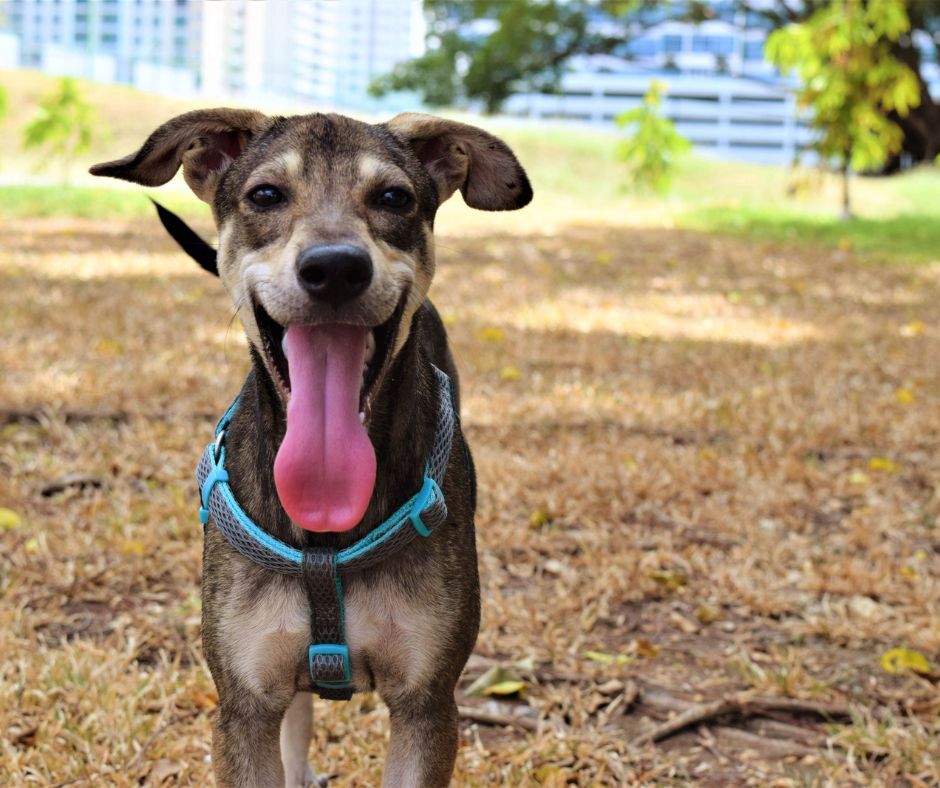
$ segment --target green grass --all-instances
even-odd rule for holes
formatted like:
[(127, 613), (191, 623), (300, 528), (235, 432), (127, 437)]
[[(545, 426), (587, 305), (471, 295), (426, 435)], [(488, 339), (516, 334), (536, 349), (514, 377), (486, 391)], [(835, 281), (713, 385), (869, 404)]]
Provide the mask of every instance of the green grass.
[[(154, 209), (146, 194), (141, 191), (121, 188), (77, 186), (56, 186), (23, 184), (0, 186), (0, 217), (8, 219), (43, 217), (115, 218), (125, 219), (154, 216)], [(152, 195), (172, 210), (185, 210), (190, 217), (196, 212), (209, 210), (194, 198), (182, 193), (164, 192)]]
[(882, 219), (860, 217), (847, 221), (791, 209), (777, 209), (762, 207), (729, 208), (717, 206), (693, 210), (681, 218), (686, 227), (717, 233), (740, 235), (759, 240), (821, 245), (827, 247), (858, 251), (881, 258), (888, 262), (907, 262), (917, 263), (940, 259), (940, 223), (934, 213), (909, 213)]

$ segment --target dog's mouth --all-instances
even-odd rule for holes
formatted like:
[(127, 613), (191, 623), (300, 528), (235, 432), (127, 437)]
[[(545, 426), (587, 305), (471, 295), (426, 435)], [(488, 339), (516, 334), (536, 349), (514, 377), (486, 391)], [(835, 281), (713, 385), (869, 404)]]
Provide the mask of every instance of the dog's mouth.
[(330, 323), (281, 325), (256, 301), (253, 308), (261, 337), (262, 351), (279, 393), (286, 404), (286, 429), (274, 463), (274, 480), (281, 503), (292, 520), (304, 529), (321, 532), (350, 530), (362, 519), (371, 499), (376, 477), (376, 456), (366, 428), (371, 414), (371, 401), (389, 364), (408, 297), (404, 292), (390, 318), (375, 326)]
[[(392, 314), (386, 321), (367, 330), (363, 355), (363, 362), (358, 411), (361, 423), (367, 424), (371, 416), (371, 401), (391, 356), (391, 352), (397, 338), (408, 296), (405, 290)], [(254, 300), (253, 305), (255, 318), (262, 341), (262, 350), (268, 361), (273, 374), (274, 381), (285, 403), (289, 403), (291, 394), (291, 380), (287, 346), (287, 328), (274, 320), (258, 301)]]

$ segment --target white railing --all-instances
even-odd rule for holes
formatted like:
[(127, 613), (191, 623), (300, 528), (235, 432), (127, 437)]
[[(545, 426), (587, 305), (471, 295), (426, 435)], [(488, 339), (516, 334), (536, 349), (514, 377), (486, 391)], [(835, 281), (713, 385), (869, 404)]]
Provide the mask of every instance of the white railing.
[(664, 83), (663, 114), (673, 120), (679, 133), (691, 140), (697, 148), (728, 158), (773, 163), (788, 163), (812, 142), (812, 133), (798, 112), (793, 94), (784, 87), (744, 78), (709, 75), (629, 73), (600, 73), (576, 72), (565, 76), (558, 94), (532, 93), (516, 94), (507, 101), (504, 109), (507, 114), (542, 119), (549, 118), (612, 126), (617, 115), (640, 104), (652, 80)]

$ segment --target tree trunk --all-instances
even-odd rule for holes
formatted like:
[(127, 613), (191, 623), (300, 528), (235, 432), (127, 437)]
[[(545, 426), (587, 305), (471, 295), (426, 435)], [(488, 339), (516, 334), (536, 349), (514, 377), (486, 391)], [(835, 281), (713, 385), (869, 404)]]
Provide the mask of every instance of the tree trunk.
[[(887, 113), (888, 118), (899, 125), (904, 135), (902, 151), (909, 154), (914, 163), (923, 162), (932, 163), (940, 153), (940, 106), (933, 99), (921, 74), (921, 54), (919, 49), (912, 44), (904, 46), (898, 44), (892, 47), (892, 54), (902, 63), (910, 68), (916, 76), (920, 87), (920, 104), (912, 108), (904, 118), (896, 112)], [(898, 171), (901, 165), (900, 156), (890, 158), (883, 171), (888, 174)], [(919, 26), (916, 19), (912, 19), (915, 28)]]
[(849, 180), (850, 154), (847, 153), (843, 155), (842, 164), (842, 205), (841, 220), (847, 220), (851, 219), (853, 215), (851, 209)]

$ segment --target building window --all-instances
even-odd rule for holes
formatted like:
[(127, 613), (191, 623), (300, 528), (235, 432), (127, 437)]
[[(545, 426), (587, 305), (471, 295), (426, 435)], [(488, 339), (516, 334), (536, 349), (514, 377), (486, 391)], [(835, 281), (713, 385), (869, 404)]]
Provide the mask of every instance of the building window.
[(682, 51), (682, 36), (678, 35), (663, 35), (663, 50), (667, 53), (677, 53)]
[(734, 39), (730, 36), (714, 36), (707, 39), (711, 50), (714, 54), (725, 56), (732, 54), (734, 47)]
[(764, 44), (760, 41), (749, 41), (745, 43), (744, 50), (744, 56), (745, 60), (763, 60), (763, 52)]

